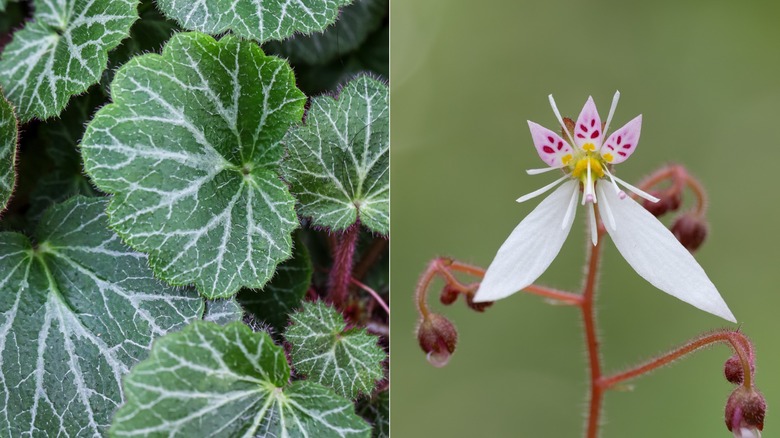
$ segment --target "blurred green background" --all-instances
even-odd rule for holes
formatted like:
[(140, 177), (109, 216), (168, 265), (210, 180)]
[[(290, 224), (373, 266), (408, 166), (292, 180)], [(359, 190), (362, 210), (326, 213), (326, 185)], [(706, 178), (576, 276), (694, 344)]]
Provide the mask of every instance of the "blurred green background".
[[(617, 170), (622, 178), (634, 182), (667, 162), (682, 163), (704, 182), (710, 197), (710, 238), (696, 255), (757, 347), (757, 384), (769, 402), (765, 437), (780, 436), (780, 418), (773, 414), (780, 406), (780, 297), (777, 272), (780, 259), (780, 177), (780, 2), (681, 1), (536, 1), (394, 0), (391, 6), (392, 145), (392, 433), (394, 437), (574, 437), (582, 435), (587, 386), (582, 329), (577, 308), (550, 306), (537, 297), (518, 294), (499, 302), (482, 315), (469, 310), (461, 301), (446, 309), (432, 293), (430, 302), (457, 325), (461, 338), (449, 366), (438, 370), (427, 363), (414, 338), (416, 315), (411, 295), (417, 278), (431, 258), (443, 254), (486, 267), (507, 235), (540, 200), (520, 205), (513, 200), (555, 179), (552, 175), (527, 176), (524, 169), (544, 166), (534, 151), (526, 122), (527, 118), (555, 130), (556, 123), (546, 99), (553, 92), (564, 116), (576, 117), (589, 94), (593, 95), (604, 119), (616, 88), (623, 94), (612, 125), (616, 129), (641, 112), (645, 116), (638, 151)], [(606, 397), (603, 437), (728, 437), (722, 411), (733, 386), (722, 377), (722, 363), (731, 355), (726, 347), (715, 347), (637, 381), (632, 392), (611, 392)], [(728, 324), (654, 289), (632, 271), (610, 243), (606, 244), (598, 305), (606, 371), (619, 370), (695, 335)], [(569, 241), (539, 283), (575, 290), (579, 287), (584, 259), (584, 211), (580, 209)]]

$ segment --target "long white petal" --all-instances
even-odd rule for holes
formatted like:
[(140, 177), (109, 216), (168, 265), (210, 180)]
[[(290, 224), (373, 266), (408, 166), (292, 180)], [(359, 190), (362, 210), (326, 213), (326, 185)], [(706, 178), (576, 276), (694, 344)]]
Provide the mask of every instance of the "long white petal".
[(702, 310), (721, 317), (732, 322), (736, 322), (735, 318), (711, 281), (692, 255), (680, 244), (672, 233), (648, 211), (630, 197), (622, 199), (613, 190), (602, 190), (600, 194), (607, 199), (616, 223), (616, 228), (606, 227), (618, 250), (639, 275), (659, 289)]
[[(508, 296), (530, 285), (547, 269), (559, 252), (571, 229), (575, 214), (571, 213), (567, 214), (571, 200), (579, 190), (579, 181), (573, 180), (561, 185), (538, 205), (514, 230), (500, 248), (488, 269), (474, 298), (474, 302), (494, 301)], [(563, 229), (559, 224), (564, 223)]]

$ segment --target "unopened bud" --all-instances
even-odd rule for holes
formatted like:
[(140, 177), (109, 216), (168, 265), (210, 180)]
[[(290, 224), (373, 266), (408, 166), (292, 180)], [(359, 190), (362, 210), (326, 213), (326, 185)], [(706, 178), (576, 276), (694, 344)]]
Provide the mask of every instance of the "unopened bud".
[(430, 314), (421, 321), (417, 329), (417, 334), (419, 345), (426, 354), (427, 361), (437, 367), (442, 367), (446, 365), (455, 349), (457, 341), (457, 331), (454, 325), (446, 318), (438, 314)]
[(457, 300), (459, 293), (457, 289), (448, 284), (443, 287), (440, 297), (441, 303), (445, 305), (449, 305), (453, 303)]
[(477, 302), (473, 302), (474, 294), (468, 294), (467, 297), (467, 303), (468, 307), (475, 311), (480, 312), (484, 312), (485, 309), (493, 305), (494, 301)]
[(644, 208), (648, 210), (652, 214), (657, 217), (659, 217), (669, 212), (678, 210), (682, 201), (680, 191), (675, 191), (670, 194), (666, 192), (652, 191), (649, 193), (660, 200), (657, 202), (652, 202), (648, 200), (644, 200), (643, 203)]
[(739, 386), (734, 391), (729, 398), (725, 410), (725, 420), (728, 430), (732, 432), (736, 438), (755, 438), (760, 437), (760, 432), (763, 428), (766, 409), (766, 402), (761, 393), (754, 389), (748, 389), (743, 386)]
[[(734, 353), (724, 364), (724, 375), (728, 381), (734, 384), (742, 384), (744, 380), (744, 368), (740, 359), (738, 355)], [(755, 370), (755, 366), (752, 362), (750, 366), (752, 374)]]
[(691, 252), (696, 251), (702, 244), (706, 238), (708, 230), (706, 225), (703, 220), (692, 214), (685, 214), (676, 219), (671, 230), (681, 244)]

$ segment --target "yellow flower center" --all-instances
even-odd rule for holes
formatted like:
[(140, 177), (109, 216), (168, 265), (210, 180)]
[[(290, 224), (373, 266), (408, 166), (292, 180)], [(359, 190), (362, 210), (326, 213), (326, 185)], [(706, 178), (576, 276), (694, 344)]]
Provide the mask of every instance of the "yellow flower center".
[(563, 163), (569, 167), (571, 177), (579, 179), (585, 184), (587, 177), (587, 169), (589, 164), (591, 171), (591, 178), (594, 180), (605, 177), (605, 168), (608, 164), (609, 160), (597, 153), (595, 146), (591, 143), (587, 143), (581, 147), (583, 151), (572, 156), (563, 157)]

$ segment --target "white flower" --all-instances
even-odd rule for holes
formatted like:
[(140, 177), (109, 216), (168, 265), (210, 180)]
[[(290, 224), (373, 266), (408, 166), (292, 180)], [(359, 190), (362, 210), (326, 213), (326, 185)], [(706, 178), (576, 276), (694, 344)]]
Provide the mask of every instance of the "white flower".
[(589, 217), (592, 243), (597, 244), (598, 235), (594, 204), (598, 205), (607, 230), (619, 251), (636, 272), (657, 288), (698, 308), (733, 322), (735, 318), (713, 284), (693, 257), (661, 222), (619, 188), (618, 183), (639, 196), (654, 202), (659, 200), (614, 176), (611, 171), (613, 165), (621, 163), (630, 157), (636, 148), (640, 135), (642, 116), (638, 116), (604, 139), (619, 98), (619, 91), (614, 97), (604, 128), (592, 98), (588, 99), (577, 120), (573, 134), (567, 129), (551, 95), (550, 104), (569, 141), (552, 131), (532, 122), (528, 122), (534, 144), (541, 159), (551, 167), (527, 171), (531, 175), (557, 170), (564, 172), (562, 178), (516, 200), (521, 203), (559, 186), (519, 224), (503, 244), (488, 269), (474, 298), (476, 302), (492, 301), (506, 297), (531, 285), (549, 266), (560, 250), (571, 228), (580, 192)]

